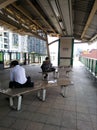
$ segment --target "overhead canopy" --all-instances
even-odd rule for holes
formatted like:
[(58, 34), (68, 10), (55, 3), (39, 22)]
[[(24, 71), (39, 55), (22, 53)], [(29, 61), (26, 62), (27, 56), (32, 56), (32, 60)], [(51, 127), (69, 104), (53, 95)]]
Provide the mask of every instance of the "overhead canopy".
[(0, 0), (0, 24), (1, 26), (5, 26), (9, 29), (20, 34), (25, 35), (23, 34), (33, 35), (39, 38), (46, 40), (46, 34), (48, 34), (54, 36), (58, 36), (73, 37), (78, 40), (81, 40), (87, 42), (94, 40), (97, 36), (97, 0)]

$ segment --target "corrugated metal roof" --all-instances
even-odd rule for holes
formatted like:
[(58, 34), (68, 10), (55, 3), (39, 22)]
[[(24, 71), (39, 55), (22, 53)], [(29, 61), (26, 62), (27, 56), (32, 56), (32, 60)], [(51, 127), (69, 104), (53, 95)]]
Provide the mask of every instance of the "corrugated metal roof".
[(32, 35), (36, 36), (45, 40), (46, 38), (46, 34), (49, 34), (53, 36), (58, 36), (73, 37), (78, 40), (86, 41), (88, 42), (94, 40), (97, 36), (97, 23), (96, 25), (97, 19), (97, 0), (10, 0), (3, 0), (5, 1), (0, 1), (0, 24), (1, 26), (5, 26), (16, 32), (20, 33), (21, 34), (25, 34)]

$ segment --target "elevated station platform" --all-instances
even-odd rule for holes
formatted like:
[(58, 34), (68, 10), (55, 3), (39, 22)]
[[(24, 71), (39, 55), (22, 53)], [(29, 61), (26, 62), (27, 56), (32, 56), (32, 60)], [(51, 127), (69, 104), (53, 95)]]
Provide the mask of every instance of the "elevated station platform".
[[(36, 91), (35, 93), (31, 93), (28, 95), (24, 95), (23, 100), (22, 108), (20, 111), (16, 111), (10, 108), (8, 105), (9, 104), (5, 96), (0, 94), (0, 130), (52, 130), (97, 130), (97, 81), (80, 62), (75, 62), (71, 72), (69, 74), (69, 78), (75, 83), (67, 88), (66, 95), (64, 99), (60, 94), (60, 88), (58, 87), (52, 88), (48, 88), (47, 92), (46, 101), (44, 102), (40, 101), (36, 96)], [(41, 65), (31, 65), (23, 67), (26, 69), (27, 76), (31, 76), (32, 80), (35, 82), (38, 80), (42, 81), (42, 76), (39, 72), (41, 71), (40, 66)], [(8, 87), (9, 77), (9, 73), (10, 69), (6, 69), (2, 71), (0, 71), (0, 88), (6, 88)], [(52, 78), (52, 75), (49, 77)]]

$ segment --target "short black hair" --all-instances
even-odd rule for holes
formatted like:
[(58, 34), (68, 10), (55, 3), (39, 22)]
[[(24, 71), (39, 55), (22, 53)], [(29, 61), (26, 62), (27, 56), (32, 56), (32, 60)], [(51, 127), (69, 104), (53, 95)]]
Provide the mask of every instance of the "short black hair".
[(49, 60), (49, 57), (46, 57), (45, 60)]
[(15, 60), (11, 62), (10, 65), (11, 66), (15, 66), (19, 64), (20, 63), (16, 60)]

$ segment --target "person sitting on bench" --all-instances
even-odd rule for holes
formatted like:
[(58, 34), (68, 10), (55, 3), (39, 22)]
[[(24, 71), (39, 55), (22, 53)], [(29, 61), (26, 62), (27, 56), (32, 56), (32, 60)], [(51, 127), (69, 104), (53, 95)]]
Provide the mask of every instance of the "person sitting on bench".
[(20, 66), (18, 61), (16, 60), (15, 60), (11, 62), (10, 66), (11, 68), (10, 73), (10, 77), (9, 88), (14, 88), (29, 87), (33, 87), (34, 85), (33, 81), (32, 83), (31, 80), (30, 76), (26, 77), (25, 69), (21, 66)]
[(45, 61), (44, 60), (41, 66), (42, 72), (45, 73), (44, 79), (46, 79), (48, 75), (46, 72), (51, 72), (56, 70), (54, 69), (56, 68), (52, 67), (52, 63), (50, 61), (48, 56), (47, 58), (46, 56)]

